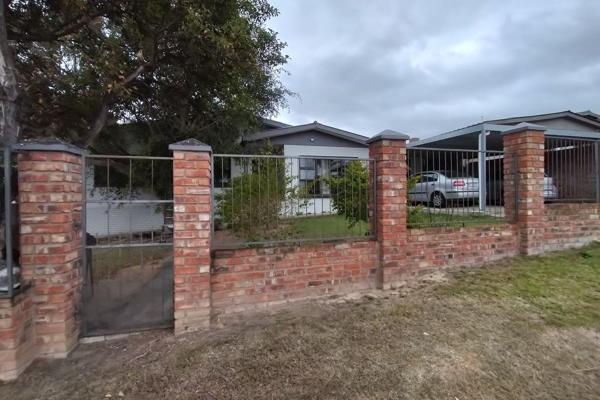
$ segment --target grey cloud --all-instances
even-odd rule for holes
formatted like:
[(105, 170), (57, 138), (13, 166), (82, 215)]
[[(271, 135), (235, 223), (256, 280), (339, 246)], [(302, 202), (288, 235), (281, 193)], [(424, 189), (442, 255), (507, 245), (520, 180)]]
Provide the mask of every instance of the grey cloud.
[(278, 118), (293, 123), (303, 123), (315, 120), (360, 133), (371, 135), (387, 127), (424, 137), (487, 119), (571, 109), (590, 109), (600, 111), (600, 97), (596, 94), (600, 77), (600, 23), (600, 3), (595, 1), (464, 1), (460, 2), (438, 1), (301, 1), (280, 0), (274, 2), (282, 14), (270, 23), (288, 45), (290, 76), (281, 76), (287, 86), (300, 95), (300, 99), (290, 98), (290, 111), (283, 110)]

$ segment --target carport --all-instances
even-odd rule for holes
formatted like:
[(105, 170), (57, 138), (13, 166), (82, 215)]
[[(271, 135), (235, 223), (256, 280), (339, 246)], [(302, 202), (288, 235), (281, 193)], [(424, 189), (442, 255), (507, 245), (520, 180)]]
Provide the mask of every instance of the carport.
[[(579, 177), (579, 170), (568, 165), (578, 164), (579, 169), (584, 170), (598, 168), (597, 159), (600, 151), (597, 147), (600, 139), (600, 132), (594, 130), (597, 123), (591, 120), (589, 130), (577, 129), (563, 129), (567, 124), (548, 123), (548, 127), (542, 118), (553, 117), (547, 121), (555, 121), (561, 118), (571, 118), (582, 119), (577, 115), (573, 116), (571, 112), (565, 112), (539, 116), (525, 117), (503, 120), (507, 125), (484, 122), (417, 141), (408, 144), (408, 149), (434, 149), (455, 150), (459, 152), (471, 152), (472, 155), (477, 154), (477, 166), (476, 171), (479, 178), (479, 207), (481, 211), (485, 211), (489, 172), (486, 169), (490, 160), (504, 157), (501, 153), (493, 154), (494, 151), (503, 152), (503, 133), (512, 129), (521, 124), (528, 122), (535, 123), (539, 120), (545, 128), (546, 144), (546, 152), (550, 154), (547, 161), (546, 169), (554, 175), (558, 175), (557, 170), (569, 170)], [(583, 189), (591, 185), (600, 196), (600, 182), (593, 182), (583, 183), (583, 177), (580, 190), (570, 189), (569, 197), (574, 199), (582, 194)], [(587, 189), (584, 194), (585, 198), (589, 197)], [(559, 173), (564, 176), (565, 171)], [(576, 162), (572, 160), (582, 160)]]

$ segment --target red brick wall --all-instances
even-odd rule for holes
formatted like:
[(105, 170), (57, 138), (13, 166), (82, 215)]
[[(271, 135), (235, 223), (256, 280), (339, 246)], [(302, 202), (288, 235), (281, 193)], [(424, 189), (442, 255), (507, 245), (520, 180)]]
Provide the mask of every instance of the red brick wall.
[(194, 330), (208, 326), (210, 321), (210, 256), (211, 224), (210, 220), (211, 206), (211, 170), (210, 153), (206, 152), (182, 151), (175, 151), (173, 171), (174, 179), (174, 286), (175, 332), (180, 333)]
[(376, 241), (356, 241), (355, 242), (308, 244), (300, 246), (286, 246), (263, 248), (228, 250), (218, 250), (214, 251), (211, 282), (212, 304), (214, 315), (256, 308), (262, 305), (281, 303), (331, 294), (374, 287), (377, 262)]
[(507, 257), (518, 255), (518, 238), (516, 225), (508, 224), (467, 227), (448, 227), (417, 229), (408, 229), (408, 240), (406, 250), (408, 275), (418, 275), (431, 272), (446, 267), (480, 265)]
[(403, 250), (406, 242), (407, 218), (407, 182), (406, 141), (382, 139), (369, 144), (369, 157), (376, 160), (375, 168), (376, 178), (376, 215), (377, 239), (381, 245), (380, 250), (381, 269), (378, 275), (379, 285), (384, 288), (394, 287), (395, 282), (400, 281), (405, 263), (405, 254)]
[(562, 204), (545, 204), (545, 211), (546, 223), (544, 239), (545, 251), (552, 251), (559, 250), (586, 245), (595, 240), (600, 240), (600, 204), (592, 203), (582, 203)]
[[(543, 241), (545, 223), (544, 214), (543, 182), (544, 176), (544, 130), (525, 130), (506, 133), (503, 138), (504, 154), (504, 172), (505, 210), (506, 218), (518, 224), (520, 253), (528, 255), (542, 253), (544, 248)], [(519, 200), (515, 203), (515, 194)]]
[(0, 299), (0, 381), (15, 379), (35, 358), (37, 349), (35, 344), (33, 314), (32, 290), (31, 289), (19, 294), (12, 299)]
[(21, 267), (24, 279), (31, 280), (33, 287), (33, 301), (35, 308), (35, 330), (41, 355), (53, 357), (63, 357), (77, 344), (79, 329), (76, 316), (81, 284), (80, 273), (82, 252), (81, 217), (83, 196), (82, 189), (82, 160), (80, 156), (64, 152), (40, 151), (30, 151), (18, 156), (19, 186), (19, 202)]

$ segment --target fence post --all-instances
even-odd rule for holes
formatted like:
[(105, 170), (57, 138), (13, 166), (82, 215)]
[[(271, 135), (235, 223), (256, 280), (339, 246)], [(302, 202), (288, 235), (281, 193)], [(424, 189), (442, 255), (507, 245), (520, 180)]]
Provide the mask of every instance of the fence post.
[(31, 282), (33, 287), (34, 327), (39, 354), (46, 357), (66, 357), (78, 342), (79, 328), (76, 312), (80, 302), (82, 245), (82, 213), (83, 201), (82, 150), (76, 147), (57, 140), (34, 141), (16, 144), (15, 150), (19, 152), (18, 160), (20, 247), (20, 261), (24, 280)]
[(596, 203), (600, 203), (600, 141), (594, 141), (594, 165), (595, 187), (595, 193)]
[(386, 130), (369, 139), (369, 156), (375, 160), (375, 208), (376, 228), (379, 252), (378, 287), (383, 288), (390, 288), (400, 281), (402, 272), (406, 262), (407, 220), (407, 173), (406, 142), (410, 136), (397, 132)]
[(173, 240), (174, 252), (174, 305), (175, 335), (208, 327), (210, 323), (211, 306), (210, 283), (211, 251), (211, 228), (212, 172), (211, 147), (195, 139), (189, 139), (169, 145), (169, 149), (173, 152), (174, 236)]
[(506, 219), (516, 222), (518, 227), (520, 252), (526, 255), (538, 254), (543, 252), (543, 244), (545, 224), (544, 203), (544, 133), (546, 129), (542, 126), (526, 123), (522, 123), (503, 133), (504, 159), (504, 194)]

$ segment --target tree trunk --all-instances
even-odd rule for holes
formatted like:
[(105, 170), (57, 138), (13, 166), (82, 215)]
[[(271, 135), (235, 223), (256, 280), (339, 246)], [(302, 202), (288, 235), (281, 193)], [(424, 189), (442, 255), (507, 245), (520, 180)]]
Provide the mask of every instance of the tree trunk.
[(17, 106), (18, 90), (14, 64), (13, 54), (8, 42), (7, 36), (5, 12), (6, 9), (5, 0), (0, 0), (0, 132), (2, 143), (7, 144), (11, 144), (16, 142), (19, 132), (19, 127), (17, 119)]

